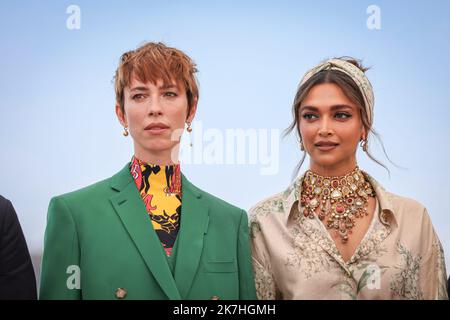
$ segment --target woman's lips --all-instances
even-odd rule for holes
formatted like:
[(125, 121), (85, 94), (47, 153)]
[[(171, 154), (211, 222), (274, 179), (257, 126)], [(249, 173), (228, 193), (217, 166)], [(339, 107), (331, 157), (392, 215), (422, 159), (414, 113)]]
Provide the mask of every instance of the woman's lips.
[(146, 129), (146, 131), (152, 134), (158, 135), (161, 134), (165, 133), (169, 128), (167, 127), (151, 127), (153, 128)]
[(323, 151), (329, 151), (334, 149), (340, 144), (323, 143), (325, 144), (316, 144), (315, 146), (318, 150)]

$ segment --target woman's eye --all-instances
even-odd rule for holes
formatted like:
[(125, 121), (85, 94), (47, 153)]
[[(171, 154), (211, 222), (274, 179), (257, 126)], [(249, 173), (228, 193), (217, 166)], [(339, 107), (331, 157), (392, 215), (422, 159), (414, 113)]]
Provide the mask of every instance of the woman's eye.
[(163, 95), (170, 97), (175, 97), (178, 95), (174, 92), (167, 92)]
[(351, 115), (347, 113), (339, 112), (340, 113), (336, 113), (335, 116), (336, 118), (341, 119), (346, 119), (351, 117)]
[(307, 114), (303, 114), (302, 118), (303, 116), (304, 119), (311, 120), (315, 117), (316, 117), (314, 114), (310, 113), (305, 113)]
[(140, 100), (144, 98), (144, 95), (142, 94), (136, 94), (132, 96), (132, 99), (135, 100)]

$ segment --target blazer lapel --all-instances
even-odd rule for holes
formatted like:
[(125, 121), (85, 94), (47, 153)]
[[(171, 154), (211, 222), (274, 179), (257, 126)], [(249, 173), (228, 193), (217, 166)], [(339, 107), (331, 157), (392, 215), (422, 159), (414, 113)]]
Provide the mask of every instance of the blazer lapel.
[(175, 280), (181, 296), (185, 300), (189, 292), (198, 269), (203, 247), (204, 236), (207, 232), (209, 221), (208, 207), (203, 201), (201, 192), (197, 189), (182, 175), (182, 204), (179, 239), (175, 270)]
[(173, 277), (170, 270), (165, 254), (157, 235), (153, 228), (152, 224), (136, 186), (129, 171), (129, 167), (127, 164), (112, 180), (111, 187), (119, 192), (110, 198), (110, 200), (113, 206), (150, 271), (154, 276), (156, 280), (169, 299), (180, 299), (180, 295)]

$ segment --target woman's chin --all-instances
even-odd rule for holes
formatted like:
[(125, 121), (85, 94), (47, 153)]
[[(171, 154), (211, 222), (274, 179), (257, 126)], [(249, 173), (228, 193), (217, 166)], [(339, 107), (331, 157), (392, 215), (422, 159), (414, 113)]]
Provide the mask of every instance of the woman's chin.
[(327, 155), (322, 155), (315, 157), (311, 157), (311, 162), (315, 164), (316, 166), (325, 167), (333, 167), (338, 163), (340, 162), (338, 158), (334, 155), (326, 154)]
[(155, 139), (155, 141), (147, 142), (144, 145), (144, 149), (149, 152), (154, 153), (169, 152), (171, 151), (179, 145), (180, 144), (173, 141), (167, 141), (167, 139)]

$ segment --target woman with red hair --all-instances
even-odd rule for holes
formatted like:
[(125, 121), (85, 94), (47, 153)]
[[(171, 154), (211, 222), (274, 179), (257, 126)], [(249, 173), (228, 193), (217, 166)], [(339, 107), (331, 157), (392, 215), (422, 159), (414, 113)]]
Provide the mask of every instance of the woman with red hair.
[(114, 176), (80, 190), (53, 198), (50, 203), (46, 230), (40, 293), (42, 299), (255, 299), (255, 294), (248, 234), (248, 222), (246, 212), (197, 188), (182, 174), (178, 157), (180, 139), (184, 130), (192, 131), (191, 124), (195, 116), (199, 94), (195, 76), (197, 70), (193, 61), (183, 52), (160, 43), (149, 43), (122, 55), (115, 77), (116, 113), (123, 128), (123, 136), (131, 136), (134, 144), (134, 154), (130, 162)]

